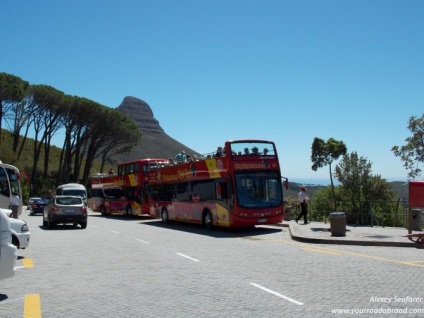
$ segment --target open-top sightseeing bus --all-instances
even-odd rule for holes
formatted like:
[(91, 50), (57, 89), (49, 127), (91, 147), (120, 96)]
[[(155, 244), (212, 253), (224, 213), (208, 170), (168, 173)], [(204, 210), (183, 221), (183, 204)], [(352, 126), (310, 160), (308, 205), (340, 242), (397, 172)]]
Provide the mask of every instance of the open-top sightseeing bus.
[[(114, 214), (117, 215), (128, 215), (126, 216), (149, 214), (149, 208), (147, 200), (146, 188), (147, 180), (147, 172), (151, 170), (155, 170), (159, 167), (170, 162), (166, 159), (139, 159), (118, 164), (118, 168), (117, 173), (105, 174), (98, 174), (90, 178), (89, 190), (90, 194), (89, 207), (96, 211), (100, 212), (104, 215)], [(109, 187), (115, 185), (113, 198), (100, 194), (99, 189), (103, 187)]]
[(234, 227), (247, 227), (256, 225), (273, 224), (282, 222), (284, 214), (282, 182), (279, 162), (275, 145), (272, 141), (256, 140), (239, 140), (235, 141), (227, 141), (223, 150), (223, 154), (212, 154), (201, 159), (179, 164), (158, 165), (156, 169), (147, 170), (148, 184), (147, 190), (150, 216), (160, 218), (166, 223), (171, 220), (203, 224), (208, 228), (215, 226)]

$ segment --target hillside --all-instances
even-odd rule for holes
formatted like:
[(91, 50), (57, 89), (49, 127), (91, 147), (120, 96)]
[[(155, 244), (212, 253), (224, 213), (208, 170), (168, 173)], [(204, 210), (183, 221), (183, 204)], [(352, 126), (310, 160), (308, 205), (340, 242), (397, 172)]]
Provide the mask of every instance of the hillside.
[(152, 110), (148, 104), (142, 100), (134, 97), (126, 96), (122, 102), (116, 110), (125, 114), (131, 118), (139, 128), (142, 134), (141, 142), (133, 148), (130, 154), (124, 154), (114, 157), (114, 160), (118, 162), (129, 161), (134, 159), (151, 158), (174, 158), (176, 154), (184, 150), (187, 154), (194, 155), (199, 155), (197, 152), (167, 135), (164, 130), (160, 125), (158, 120), (154, 116)]

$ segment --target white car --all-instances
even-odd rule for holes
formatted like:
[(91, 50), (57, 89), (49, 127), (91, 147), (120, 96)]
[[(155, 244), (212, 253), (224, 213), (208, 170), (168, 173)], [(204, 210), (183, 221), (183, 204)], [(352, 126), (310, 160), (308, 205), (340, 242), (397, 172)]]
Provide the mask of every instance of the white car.
[(28, 227), (26, 222), (22, 220), (19, 219), (9, 218), (10, 225), (11, 229), (12, 239), (12, 244), (18, 248), (19, 249), (24, 249), (29, 246), (30, 236), (29, 228)]
[(15, 269), (17, 257), (17, 249), (12, 243), (12, 237), (10, 225), (8, 215), (0, 209), (0, 236), (1, 240), (0, 245), (0, 280), (12, 277), (15, 275)]

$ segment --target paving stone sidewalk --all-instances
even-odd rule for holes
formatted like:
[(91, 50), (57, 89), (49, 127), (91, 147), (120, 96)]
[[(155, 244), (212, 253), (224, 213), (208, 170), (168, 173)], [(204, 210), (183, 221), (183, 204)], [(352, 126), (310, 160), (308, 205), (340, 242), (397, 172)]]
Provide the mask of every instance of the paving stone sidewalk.
[[(346, 225), (346, 229), (345, 236), (336, 236), (332, 235), (330, 223), (318, 222), (313, 222), (306, 224), (302, 222), (297, 223), (293, 220), (291, 221), (285, 221), (278, 226), (288, 227), (292, 238), (297, 241), (312, 243), (327, 244), (356, 245), (379, 246), (408, 247), (423, 248), (420, 244), (414, 242), (407, 237), (408, 231), (406, 228), (400, 228), (376, 226), (356, 226)], [(424, 233), (423, 231), (414, 231), (411, 233)]]

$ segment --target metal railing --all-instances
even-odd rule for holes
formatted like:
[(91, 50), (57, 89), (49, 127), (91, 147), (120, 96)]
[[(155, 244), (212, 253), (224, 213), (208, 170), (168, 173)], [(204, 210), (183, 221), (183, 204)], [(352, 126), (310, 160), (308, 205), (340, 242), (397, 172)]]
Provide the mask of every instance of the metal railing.
[[(310, 202), (308, 210), (308, 219), (312, 221), (327, 222), (329, 215), (333, 212), (345, 212), (346, 216), (346, 220), (347, 224), (374, 226), (374, 225), (381, 226), (399, 227), (406, 228), (408, 223), (408, 212), (409, 210), (408, 201), (399, 199), (394, 201), (364, 201), (351, 203), (347, 202), (338, 202), (338, 206), (337, 211), (329, 211), (329, 209), (319, 209), (318, 206), (330, 206), (319, 202)], [(300, 203), (291, 204), (291, 213), (293, 220), (300, 212)]]

